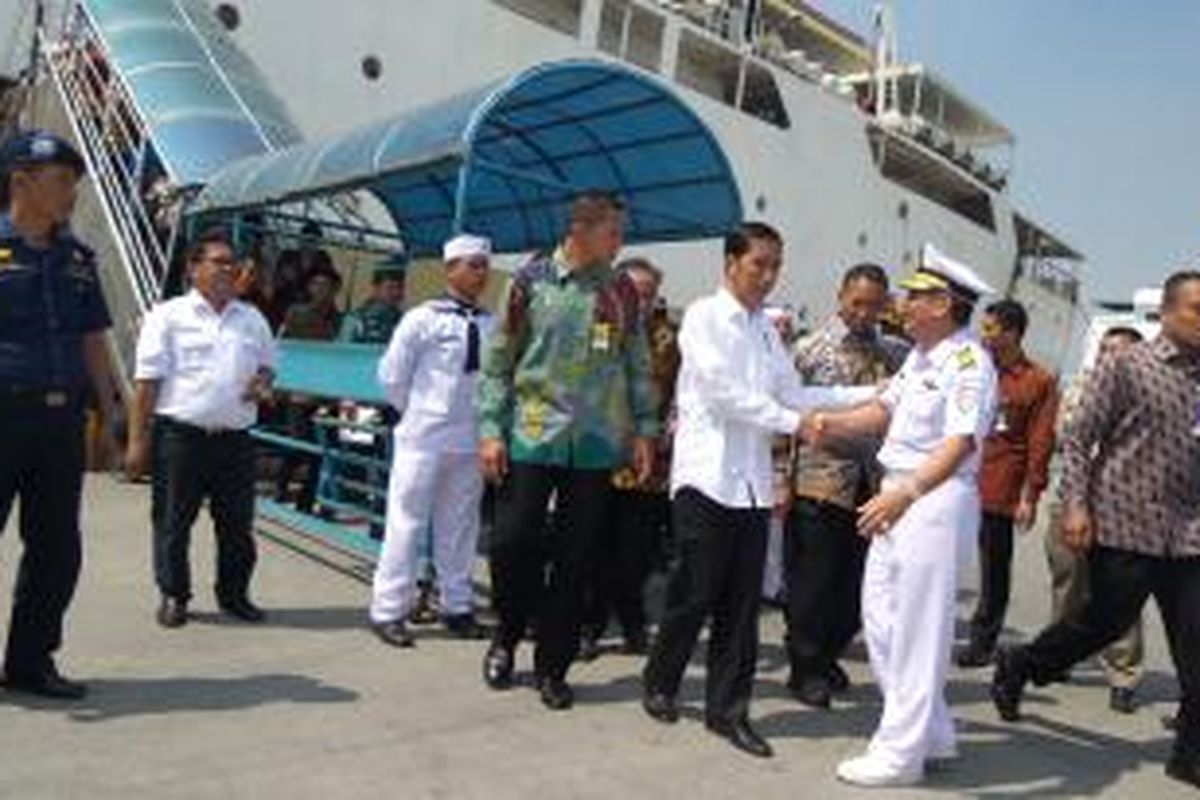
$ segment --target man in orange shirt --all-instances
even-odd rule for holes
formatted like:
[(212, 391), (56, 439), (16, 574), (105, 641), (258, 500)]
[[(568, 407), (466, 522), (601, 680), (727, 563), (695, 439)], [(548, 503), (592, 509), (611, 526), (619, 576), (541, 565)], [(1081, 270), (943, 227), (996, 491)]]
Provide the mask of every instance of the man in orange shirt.
[(1010, 594), (1014, 526), (1027, 530), (1035, 524), (1039, 499), (1048, 482), (1048, 464), (1053, 453), (1057, 395), (1055, 378), (1027, 357), (1021, 343), (1029, 321), (1025, 308), (1014, 300), (1001, 300), (987, 307), (981, 323), (981, 339), (997, 366), (999, 381), (999, 406), (992, 432), (984, 442), (980, 484), (983, 513), (979, 531), (980, 591), (977, 607), (970, 623), (970, 642), (956, 658), (960, 667), (978, 667), (990, 664), (1004, 620)]

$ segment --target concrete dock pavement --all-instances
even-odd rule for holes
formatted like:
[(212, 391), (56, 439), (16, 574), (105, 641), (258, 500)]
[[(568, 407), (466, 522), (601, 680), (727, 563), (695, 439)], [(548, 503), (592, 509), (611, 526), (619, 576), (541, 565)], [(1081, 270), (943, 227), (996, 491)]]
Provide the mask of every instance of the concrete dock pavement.
[[(836, 763), (861, 749), (880, 709), (861, 650), (847, 665), (856, 685), (831, 713), (807, 710), (788, 697), (780, 615), (764, 615), (762, 654), (753, 715), (776, 749), (776, 758), (762, 762), (743, 756), (704, 730), (700, 720), (701, 670), (690, 673), (683, 695), (689, 709), (680, 725), (662, 727), (639, 710), (641, 658), (612, 654), (572, 670), (578, 705), (569, 713), (546, 712), (531, 687), (529, 648), (517, 656), (523, 685), (501, 694), (484, 689), (479, 675), (484, 643), (451, 640), (434, 631), (423, 632), (415, 650), (386, 649), (364, 628), (367, 585), (273, 541), (262, 541), (253, 595), (271, 614), (266, 624), (255, 627), (220, 617), (211, 596), (212, 532), (205, 516), (195, 529), (193, 621), (180, 630), (163, 630), (152, 620), (157, 601), (149, 568), (148, 488), (94, 475), (87, 483), (85, 513), (86, 563), (60, 660), (64, 673), (88, 681), (92, 693), (82, 703), (68, 704), (0, 692), (0, 798), (425, 798), (838, 798), (864, 794), (835, 780)], [(990, 670), (952, 670), (951, 705), (962, 731), (960, 761), (913, 790), (873, 791), (879, 797), (1112, 797), (1145, 800), (1196, 796), (1161, 772), (1171, 744), (1159, 717), (1172, 712), (1175, 687), (1156, 611), (1149, 620), (1149, 669), (1138, 713), (1127, 717), (1109, 712), (1107, 687), (1095, 666), (1077, 668), (1073, 684), (1033, 690), (1026, 705), (1028, 720), (1015, 726), (999, 722), (986, 696)], [(1036, 532), (1019, 540), (1011, 625), (1017, 632), (1034, 632), (1047, 617), (1048, 589), (1041, 542)], [(0, 591), (7, 598), (19, 549), (13, 519), (0, 544)]]

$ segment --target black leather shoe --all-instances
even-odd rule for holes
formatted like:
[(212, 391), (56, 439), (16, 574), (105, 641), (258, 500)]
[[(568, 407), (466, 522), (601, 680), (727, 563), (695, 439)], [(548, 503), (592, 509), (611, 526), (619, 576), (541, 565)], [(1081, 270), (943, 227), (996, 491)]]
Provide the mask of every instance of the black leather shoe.
[(1132, 714), (1136, 712), (1137, 706), (1136, 698), (1134, 689), (1125, 687), (1115, 687), (1110, 690), (1109, 702), (1109, 706), (1112, 711), (1123, 714)]
[(540, 677), (537, 683), (541, 702), (547, 709), (558, 711), (568, 710), (572, 707), (574, 699), (573, 692), (570, 687), (564, 680), (544, 677)]
[(1165, 771), (1168, 776), (1178, 781), (1200, 788), (1200, 760), (1173, 756), (1166, 762)]
[(402, 619), (380, 623), (373, 622), (370, 627), (377, 637), (386, 644), (398, 648), (410, 648), (415, 646), (415, 639)]
[(8, 691), (24, 693), (53, 699), (72, 700), (81, 700), (87, 695), (87, 687), (82, 683), (70, 680), (59, 674), (55, 668), (52, 667), (43, 673), (29, 676), (20, 675), (4, 676), (3, 685)]
[(487, 631), (476, 619), (474, 615), (469, 613), (443, 616), (442, 623), (445, 629), (459, 639), (470, 640), (477, 640), (485, 638)]
[(824, 709), (830, 709), (832, 696), (830, 684), (825, 676), (806, 675), (797, 679), (790, 680), (788, 684), (792, 694), (800, 703), (813, 708)]
[(665, 693), (648, 691), (643, 694), (642, 705), (645, 712), (654, 719), (665, 724), (673, 724), (678, 722), (680, 716), (678, 707), (674, 696)]
[(989, 648), (973, 643), (959, 651), (955, 659), (957, 664), (961, 668), (981, 668), (993, 663), (995, 656), (995, 648)]
[(514, 666), (513, 654), (511, 650), (499, 644), (492, 644), (485, 655), (483, 663), (483, 674), (485, 682), (490, 688), (496, 690), (506, 689), (512, 686)]
[(259, 623), (266, 619), (266, 613), (247, 598), (243, 597), (219, 602), (220, 609), (225, 613), (244, 622)]
[(156, 614), (156, 620), (160, 626), (167, 628), (178, 628), (186, 624), (188, 618), (187, 611), (187, 601), (167, 596), (163, 596)]
[(851, 686), (851, 681), (848, 675), (839, 663), (834, 662), (829, 666), (826, 676), (831, 692), (835, 694), (841, 694), (849, 690)]
[(747, 720), (742, 719), (734, 722), (712, 720), (706, 721), (706, 726), (709, 730), (727, 740), (737, 749), (754, 756), (767, 759), (773, 755), (773, 750), (767, 741), (754, 731)]
[(1019, 650), (1006, 648), (998, 651), (995, 658), (995, 667), (990, 692), (993, 703), (1002, 719), (1010, 722), (1017, 721), (1020, 717), (1020, 704), (1024, 687), (1029, 678), (1024, 668)]

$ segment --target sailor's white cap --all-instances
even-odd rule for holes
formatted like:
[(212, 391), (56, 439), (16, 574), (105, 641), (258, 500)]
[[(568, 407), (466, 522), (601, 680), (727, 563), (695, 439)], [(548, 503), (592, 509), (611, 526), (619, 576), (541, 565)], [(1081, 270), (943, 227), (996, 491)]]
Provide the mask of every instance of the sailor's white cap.
[(447, 263), (457, 259), (477, 257), (481, 256), (487, 258), (491, 256), (492, 250), (492, 244), (490, 238), (469, 234), (461, 234), (452, 238), (445, 243), (443, 249), (443, 260)]
[(973, 302), (983, 295), (995, 294), (996, 290), (984, 281), (971, 267), (950, 258), (941, 252), (933, 244), (925, 244), (922, 253), (921, 265), (915, 273), (899, 282), (899, 286), (910, 291), (947, 291)]

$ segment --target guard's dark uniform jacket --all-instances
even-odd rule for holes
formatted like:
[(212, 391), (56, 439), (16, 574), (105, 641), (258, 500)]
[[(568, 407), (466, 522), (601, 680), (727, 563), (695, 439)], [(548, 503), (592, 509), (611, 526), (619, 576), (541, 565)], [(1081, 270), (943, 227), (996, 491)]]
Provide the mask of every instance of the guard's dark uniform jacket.
[(0, 214), (0, 486), (0, 530), (16, 497), (21, 497), (20, 533), (25, 547), (19, 570), (5, 657), (5, 676), (11, 681), (34, 682), (53, 667), (52, 654), (60, 645), (62, 620), (75, 588), (81, 557), (78, 515), (84, 462), (83, 397), (88, 377), (83, 354), (83, 336), (109, 328), (111, 322), (99, 282), (94, 253), (64, 229), (45, 250), (31, 247), (14, 233), (9, 216)]

